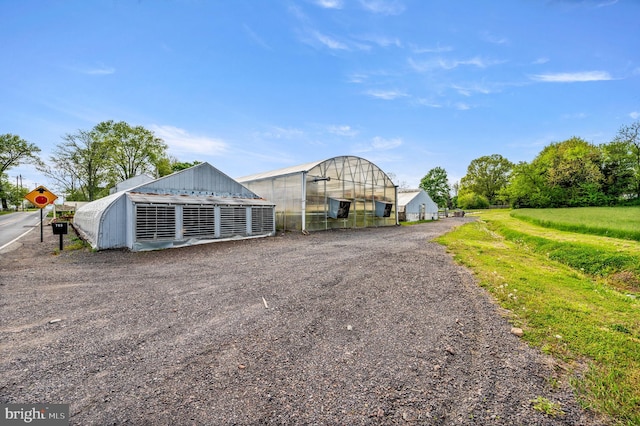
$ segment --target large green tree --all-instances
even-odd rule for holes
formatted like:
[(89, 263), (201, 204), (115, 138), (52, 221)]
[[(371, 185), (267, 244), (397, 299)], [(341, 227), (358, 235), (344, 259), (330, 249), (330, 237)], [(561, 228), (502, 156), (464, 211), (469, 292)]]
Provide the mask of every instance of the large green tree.
[(109, 146), (93, 131), (79, 130), (75, 133), (63, 136), (63, 142), (58, 145), (50, 159), (53, 166), (42, 167), (41, 171), (56, 182), (64, 191), (69, 199), (92, 201), (103, 195), (107, 184), (110, 165)]
[(425, 190), (436, 204), (441, 207), (449, 207), (451, 189), (449, 184), (446, 170), (441, 167), (436, 167), (428, 171), (428, 172), (422, 179), (419, 186), (421, 189)]
[(631, 175), (632, 173), (631, 182), (632, 192), (630, 195), (640, 198), (640, 121), (637, 121), (629, 125), (625, 125), (621, 127), (614, 141), (622, 145), (626, 149)]
[[(0, 137), (0, 178), (8, 170), (23, 164), (29, 164), (40, 165), (41, 161), (38, 155), (40, 149), (34, 144), (30, 143), (16, 135), (10, 134), (2, 134)], [(2, 186), (2, 179), (0, 179), (0, 195), (3, 210), (8, 208), (7, 197), (8, 191), (3, 191)]]
[(537, 208), (549, 206), (549, 193), (547, 189), (545, 170), (537, 167), (534, 163), (520, 162), (513, 167), (510, 177), (510, 180), (505, 189), (505, 193), (511, 206), (516, 208), (523, 207), (532, 207)]
[(165, 143), (150, 131), (141, 126), (131, 126), (124, 122), (105, 121), (100, 123), (90, 130), (81, 130), (63, 137), (63, 142), (59, 144), (50, 159), (52, 166), (44, 166), (40, 170), (56, 182), (63, 190), (69, 200), (83, 200), (92, 201), (108, 193), (108, 189), (117, 183), (138, 175), (145, 173), (155, 176), (171, 173), (171, 162), (167, 160)]
[(501, 200), (498, 199), (500, 194), (508, 184), (510, 174), (514, 164), (497, 153), (489, 156), (483, 156), (476, 159), (472, 160), (467, 169), (467, 174), (461, 179), (460, 186), (460, 196), (471, 193), (485, 197), (491, 204), (498, 204)]
[(603, 176), (602, 189), (603, 193), (613, 201), (621, 200), (637, 192), (635, 173), (634, 167), (635, 163), (630, 144), (623, 141), (615, 140), (607, 144), (604, 144), (599, 147), (602, 153), (602, 170)]
[(609, 199), (603, 190), (604, 175), (602, 170), (603, 160), (602, 151), (596, 146), (578, 137), (573, 137), (562, 142), (552, 143), (546, 146), (530, 164), (521, 163), (514, 167), (510, 181), (506, 190), (511, 204), (516, 207), (556, 207), (602, 205), (608, 203)]
[(602, 153), (596, 146), (578, 137), (573, 137), (562, 142), (550, 144), (541, 151), (535, 162), (545, 169), (547, 187), (550, 188), (553, 206), (583, 206), (604, 204), (603, 195), (601, 189), (604, 176), (601, 169), (602, 159)]
[(153, 132), (141, 126), (132, 126), (123, 121), (117, 122), (110, 120), (98, 124), (94, 128), (95, 137), (108, 147), (110, 160), (109, 166), (113, 183), (126, 180), (144, 173), (154, 176), (158, 176), (158, 164), (166, 155), (167, 146), (161, 138), (156, 137)]

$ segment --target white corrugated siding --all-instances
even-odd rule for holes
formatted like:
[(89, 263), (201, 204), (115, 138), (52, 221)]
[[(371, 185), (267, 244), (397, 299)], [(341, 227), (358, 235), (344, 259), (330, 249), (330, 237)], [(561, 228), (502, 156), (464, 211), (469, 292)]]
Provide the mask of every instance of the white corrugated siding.
[[(128, 247), (134, 250), (162, 248), (198, 243), (198, 239), (210, 239), (212, 232), (212, 218), (209, 209), (224, 209), (225, 218), (231, 222), (221, 222), (218, 228), (224, 223), (224, 228), (215, 236), (215, 218), (213, 233), (215, 238), (232, 237), (251, 237), (272, 235), (275, 231), (274, 204), (264, 200), (248, 189), (207, 163), (196, 166), (130, 189), (113, 194), (85, 205), (76, 212), (74, 225), (95, 250)], [(175, 216), (171, 224), (158, 211), (174, 208)], [(254, 208), (258, 217), (255, 224), (252, 215)], [(196, 216), (193, 209), (204, 209)], [(175, 233), (170, 230), (167, 226), (173, 226)], [(189, 211), (184, 216), (184, 207)], [(200, 218), (200, 213), (204, 214), (206, 218)], [(251, 218), (252, 222), (248, 224), (247, 218)], [(233, 213), (229, 218), (228, 210)], [(156, 217), (157, 223), (151, 223)], [(144, 212), (137, 212), (138, 207)]]
[[(91, 245), (93, 249), (112, 248), (111, 244), (120, 244), (112, 247), (126, 247), (126, 239), (124, 231), (124, 225), (126, 218), (126, 211), (125, 197), (126, 191), (121, 191), (95, 201), (86, 204), (79, 208), (75, 213), (73, 221), (74, 226), (80, 231), (83, 236)], [(118, 227), (118, 220), (120, 220), (120, 226)], [(105, 242), (105, 236), (109, 241)], [(116, 235), (111, 235), (114, 231)]]

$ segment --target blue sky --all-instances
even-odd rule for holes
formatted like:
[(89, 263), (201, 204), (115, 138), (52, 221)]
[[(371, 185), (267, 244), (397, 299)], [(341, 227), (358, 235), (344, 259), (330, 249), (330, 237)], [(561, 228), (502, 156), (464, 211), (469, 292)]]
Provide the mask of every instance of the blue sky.
[[(65, 134), (88, 129), (105, 120), (123, 121), (151, 129), (169, 145), (169, 153), (182, 161), (207, 161), (233, 178), (346, 154), (364, 157), (395, 176), (396, 184), (416, 187), (424, 175), (433, 167), (444, 167), (452, 183), (463, 177), (472, 159), (498, 153), (514, 162), (532, 160), (545, 145), (578, 136), (597, 144), (609, 142), (621, 126), (640, 120), (640, 0), (529, 0), (226, 0), (0, 0), (0, 133), (14, 133), (39, 146), (46, 160)], [(20, 173), (25, 184), (51, 184), (33, 168), (27, 166), (8, 170), (10, 180)]]

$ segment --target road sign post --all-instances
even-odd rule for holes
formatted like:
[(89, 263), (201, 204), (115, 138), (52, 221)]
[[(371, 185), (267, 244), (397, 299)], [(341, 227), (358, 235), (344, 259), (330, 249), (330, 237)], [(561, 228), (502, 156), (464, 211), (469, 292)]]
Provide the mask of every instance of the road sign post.
[(40, 186), (35, 189), (23, 197), (40, 209), (40, 230), (41, 242), (43, 242), (43, 210), (47, 205), (52, 204), (58, 197), (43, 186)]

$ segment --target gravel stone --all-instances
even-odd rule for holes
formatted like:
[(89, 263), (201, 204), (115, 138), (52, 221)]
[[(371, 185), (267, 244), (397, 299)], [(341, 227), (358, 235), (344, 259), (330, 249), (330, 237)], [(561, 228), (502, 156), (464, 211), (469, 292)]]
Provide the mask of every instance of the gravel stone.
[[(413, 226), (282, 234), (268, 238), (224, 242), (153, 252), (65, 250), (56, 255), (58, 240), (48, 236), (42, 244), (34, 231), (0, 254), (0, 403), (70, 403), (71, 425), (510, 425), (597, 425), (605, 423), (579, 407), (557, 364), (510, 333), (512, 327), (469, 271), (453, 263), (443, 247), (430, 240), (473, 218), (463, 216)], [(554, 418), (533, 409), (532, 400), (538, 396), (560, 403), (565, 414)]]

